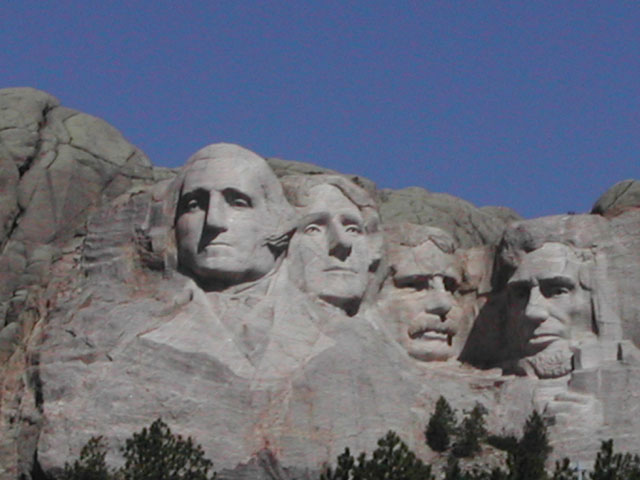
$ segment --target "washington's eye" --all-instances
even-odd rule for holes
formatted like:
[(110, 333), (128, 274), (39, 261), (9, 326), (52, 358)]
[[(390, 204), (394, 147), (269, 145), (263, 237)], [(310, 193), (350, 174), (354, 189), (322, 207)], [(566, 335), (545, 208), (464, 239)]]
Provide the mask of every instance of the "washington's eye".
[(252, 208), (252, 202), (250, 197), (243, 193), (235, 189), (228, 188), (223, 191), (223, 194), (226, 202), (231, 206), (241, 208)]
[(312, 234), (319, 233), (321, 230), (319, 226), (315, 224), (310, 224), (305, 227), (303, 231), (306, 234)]

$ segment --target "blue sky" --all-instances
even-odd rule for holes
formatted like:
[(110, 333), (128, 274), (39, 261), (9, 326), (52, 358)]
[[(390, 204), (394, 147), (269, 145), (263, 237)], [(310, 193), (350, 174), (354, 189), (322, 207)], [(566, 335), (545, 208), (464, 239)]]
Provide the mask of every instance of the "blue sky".
[(596, 198), (615, 182), (628, 178), (640, 179), (640, 4), (636, 2), (507, 1), (241, 1), (12, 1), (4, 2), (0, 12), (0, 87), (31, 86), (53, 93), (64, 105), (105, 119), (149, 155), (156, 165), (180, 166), (192, 152), (209, 143), (224, 141), (242, 144), (260, 154), (310, 162), (347, 173), (356, 173), (372, 179), (381, 187), (398, 188), (414, 185), (459, 196), (477, 205), (509, 205), (525, 217), (589, 210)]

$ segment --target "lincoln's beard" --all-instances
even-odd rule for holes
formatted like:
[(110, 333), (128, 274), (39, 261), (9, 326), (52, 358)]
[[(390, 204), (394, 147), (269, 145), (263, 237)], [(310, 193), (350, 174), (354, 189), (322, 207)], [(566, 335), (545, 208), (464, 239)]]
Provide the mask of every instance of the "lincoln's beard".
[(561, 377), (569, 374), (572, 370), (572, 354), (567, 341), (557, 341), (537, 354), (529, 357), (523, 358), (520, 363), (527, 370), (526, 366), (532, 368), (537, 377), (544, 379)]

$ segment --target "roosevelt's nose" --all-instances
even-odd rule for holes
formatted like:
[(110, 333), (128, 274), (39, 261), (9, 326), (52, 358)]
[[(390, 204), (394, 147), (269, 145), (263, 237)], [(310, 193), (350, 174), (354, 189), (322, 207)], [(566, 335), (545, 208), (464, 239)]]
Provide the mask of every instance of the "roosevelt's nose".
[(430, 289), (428, 292), (428, 296), (425, 307), (427, 313), (440, 316), (442, 321), (446, 321), (446, 316), (453, 306), (453, 299), (451, 293), (445, 289), (443, 278), (436, 276), (431, 279), (432, 284)]
[(329, 255), (337, 258), (342, 261), (345, 261), (351, 253), (352, 246), (351, 241), (346, 232), (332, 224), (329, 224), (327, 231), (327, 236)]
[(524, 312), (524, 317), (533, 322), (541, 323), (545, 321), (549, 316), (548, 308), (546, 299), (540, 290), (539, 286), (535, 285), (530, 289), (529, 296)]

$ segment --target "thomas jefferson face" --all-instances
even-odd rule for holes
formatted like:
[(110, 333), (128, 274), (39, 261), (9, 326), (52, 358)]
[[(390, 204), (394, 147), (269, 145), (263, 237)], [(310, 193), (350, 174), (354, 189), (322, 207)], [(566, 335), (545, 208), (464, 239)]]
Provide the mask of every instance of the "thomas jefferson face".
[(463, 341), (458, 335), (463, 313), (454, 295), (460, 280), (460, 274), (458, 264), (454, 255), (445, 253), (430, 240), (415, 247), (399, 246), (390, 246), (389, 257), (393, 267), (393, 277), (385, 282), (382, 294), (381, 307), (388, 320), (396, 340), (406, 349), (410, 356), (422, 361), (446, 360), (457, 357), (461, 350)]
[(370, 256), (362, 214), (358, 208), (335, 186), (325, 184), (312, 187), (310, 193), (311, 202), (302, 211), (302, 220), (291, 242), (290, 255), (302, 281), (302, 289), (323, 300), (339, 307), (351, 314), (355, 312), (367, 286)]
[(277, 221), (268, 210), (264, 193), (265, 177), (269, 172), (242, 158), (231, 158), (200, 159), (189, 166), (184, 181), (178, 205), (176, 224), (179, 263), (202, 283), (211, 283), (226, 286), (259, 279), (274, 267), (275, 259), (266, 242), (269, 233)]
[(524, 356), (535, 355), (562, 341), (575, 340), (593, 332), (590, 293), (581, 286), (579, 277), (581, 263), (576, 254), (568, 246), (558, 243), (546, 243), (540, 248), (524, 255), (520, 264), (508, 282), (508, 332)]

